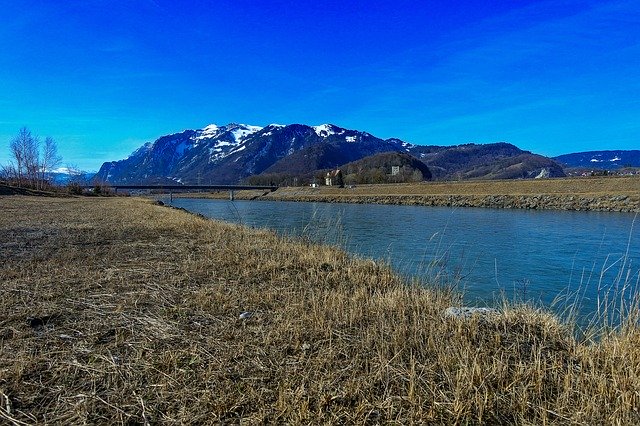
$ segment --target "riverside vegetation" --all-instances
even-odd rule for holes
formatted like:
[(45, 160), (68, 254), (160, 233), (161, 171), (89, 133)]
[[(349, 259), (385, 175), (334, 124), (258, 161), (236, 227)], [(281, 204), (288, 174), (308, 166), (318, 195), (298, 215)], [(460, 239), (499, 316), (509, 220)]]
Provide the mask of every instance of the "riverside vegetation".
[[(399, 184), (359, 185), (349, 188), (340, 188), (333, 186), (322, 186), (318, 188), (300, 187), (283, 187), (274, 192), (254, 191), (240, 191), (236, 193), (236, 199), (337, 202), (437, 206), (567, 210), (594, 211), (640, 212), (640, 176), (570, 178), (515, 180), (471, 180), (456, 182), (446, 181)], [(203, 193), (181, 194), (186, 197), (203, 198), (229, 198), (226, 193), (211, 194)]]
[(526, 306), (504, 306), (500, 315), (460, 319), (445, 317), (442, 312), (462, 299), (443, 284), (407, 282), (383, 264), (351, 257), (338, 249), (210, 220), (134, 198), (54, 198), (11, 196), (0, 198), (0, 423), (26, 424), (279, 423), (305, 424), (386, 423), (640, 424), (640, 335), (637, 303), (627, 310), (627, 319), (616, 330), (603, 328), (578, 339), (570, 326), (552, 315)]

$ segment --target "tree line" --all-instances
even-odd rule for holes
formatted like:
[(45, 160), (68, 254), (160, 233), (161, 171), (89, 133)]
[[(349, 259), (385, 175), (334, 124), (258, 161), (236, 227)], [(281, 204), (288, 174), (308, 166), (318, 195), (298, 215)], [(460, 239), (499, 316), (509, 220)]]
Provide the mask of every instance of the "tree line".
[(2, 167), (0, 171), (2, 176), (10, 183), (23, 187), (28, 187), (36, 189), (43, 189), (51, 184), (47, 177), (47, 173), (59, 166), (62, 162), (62, 158), (58, 153), (57, 142), (51, 137), (46, 137), (43, 142), (26, 127), (22, 127), (16, 136), (11, 140), (9, 145), (10, 151), (10, 160), (8, 164)]

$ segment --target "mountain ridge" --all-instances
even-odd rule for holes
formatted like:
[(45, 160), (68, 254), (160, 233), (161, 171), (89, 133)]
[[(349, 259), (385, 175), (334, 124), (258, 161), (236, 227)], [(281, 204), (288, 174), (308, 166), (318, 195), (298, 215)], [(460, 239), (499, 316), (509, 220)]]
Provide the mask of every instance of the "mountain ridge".
[[(490, 144), (468, 144), (449, 147), (434, 145), (415, 145), (396, 138), (381, 139), (365, 131), (347, 129), (329, 123), (313, 126), (302, 124), (255, 126), (246, 124), (230, 123), (223, 126), (212, 124), (196, 130), (189, 129), (163, 136), (138, 148), (126, 159), (104, 163), (96, 175), (96, 179), (113, 184), (172, 184), (239, 183), (251, 176), (266, 173), (287, 173), (293, 175), (308, 175), (315, 171), (336, 168), (372, 155), (387, 152), (401, 152), (412, 155), (426, 164), (438, 179), (471, 178), (475, 179), (494, 176), (505, 176), (509, 178), (528, 178), (542, 174), (548, 176), (564, 176), (561, 167), (548, 158), (536, 155), (505, 142)], [(512, 168), (512, 173), (500, 174), (500, 168)], [(520, 156), (519, 161), (512, 160)]]
[(350, 161), (379, 152), (408, 150), (409, 144), (398, 139), (384, 140), (365, 132), (346, 129), (330, 124), (311, 126), (300, 124), (281, 125), (273, 124), (263, 127), (231, 123), (225, 126), (209, 125), (197, 130), (186, 130), (161, 137), (152, 143), (143, 145), (124, 160), (105, 162), (96, 175), (97, 179), (110, 183), (195, 183), (209, 181), (220, 183), (236, 183), (249, 176), (261, 173), (283, 158), (305, 148), (324, 143), (339, 147), (338, 151)]
[(640, 167), (640, 150), (599, 150), (595, 151), (587, 151), (564, 154), (552, 158), (567, 167), (580, 168), (590, 168), (606, 170), (614, 170), (626, 167)]

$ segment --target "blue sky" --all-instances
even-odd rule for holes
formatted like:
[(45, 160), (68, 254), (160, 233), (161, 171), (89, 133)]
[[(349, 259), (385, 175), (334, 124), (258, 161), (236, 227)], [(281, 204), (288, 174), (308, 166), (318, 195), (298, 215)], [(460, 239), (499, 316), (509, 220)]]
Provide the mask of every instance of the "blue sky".
[(96, 171), (102, 162), (124, 158), (143, 143), (183, 129), (234, 122), (258, 125), (302, 123), (314, 125), (328, 123), (369, 132), (382, 138), (397, 137), (412, 143), (445, 145), (506, 141), (533, 152), (551, 156), (575, 151), (640, 148), (640, 4), (637, 0), (587, 1), (353, 1), (349, 2), (216, 0), (196, 1), (133, 0), (118, 2), (104, 0), (32, 1), (7, 0), (0, 8), (0, 162), (7, 162), (9, 140), (25, 125), (38, 135), (55, 137), (65, 163)]

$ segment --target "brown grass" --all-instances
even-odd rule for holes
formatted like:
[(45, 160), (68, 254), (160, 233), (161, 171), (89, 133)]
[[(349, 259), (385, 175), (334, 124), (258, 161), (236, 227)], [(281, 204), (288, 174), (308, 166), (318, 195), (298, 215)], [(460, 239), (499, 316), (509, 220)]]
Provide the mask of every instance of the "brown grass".
[[(636, 197), (640, 196), (640, 176), (609, 176), (607, 177), (580, 177), (545, 179), (507, 180), (490, 180), (442, 181), (414, 183), (363, 185), (357, 185), (350, 189), (334, 187), (328, 187), (323, 185), (318, 188), (300, 187), (289, 187), (281, 188), (275, 192), (266, 194), (275, 197), (296, 194), (314, 194), (318, 196), (381, 196), (458, 195), (510, 195), (514, 196), (523, 195), (536, 195), (540, 194), (574, 196), (579, 195), (584, 196), (623, 195)], [(228, 198), (228, 193), (224, 192), (211, 194), (207, 193), (181, 194), (192, 197), (213, 197)], [(236, 191), (236, 195), (247, 198), (265, 195), (264, 191)]]
[[(608, 195), (613, 194), (640, 195), (640, 176), (627, 176), (623, 177), (601, 177), (513, 180), (487, 180), (448, 182), (430, 182), (399, 184), (371, 185), (359, 185), (350, 190), (351, 193), (364, 196), (369, 195), (516, 195), (549, 194), (574, 195), (578, 194), (591, 195)], [(319, 187), (320, 192), (333, 195), (345, 192), (335, 187)]]
[[(322, 186), (318, 188), (302, 187), (283, 187), (274, 192), (254, 191), (236, 191), (235, 195), (237, 199), (363, 203), (416, 205), (431, 206), (508, 208), (533, 209), (578, 210), (640, 212), (640, 176), (613, 176), (605, 177), (514, 180), (483, 180), (452, 182), (431, 182), (396, 184), (360, 185), (348, 188)], [(227, 192), (203, 193), (180, 194), (175, 196), (195, 198), (208, 198), (229, 199)]]
[[(0, 197), (0, 422), (18, 424), (287, 423), (291, 424), (408, 423), (640, 424), (640, 333), (634, 321), (596, 343), (581, 342), (553, 316), (526, 307), (508, 308), (499, 317), (462, 321), (443, 317), (442, 311), (459, 299), (445, 289), (420, 287), (403, 281), (386, 267), (370, 261), (354, 259), (335, 249), (281, 238), (265, 231), (255, 231), (211, 221), (137, 199), (58, 198)], [(246, 320), (238, 317), (244, 310), (254, 314)]]

